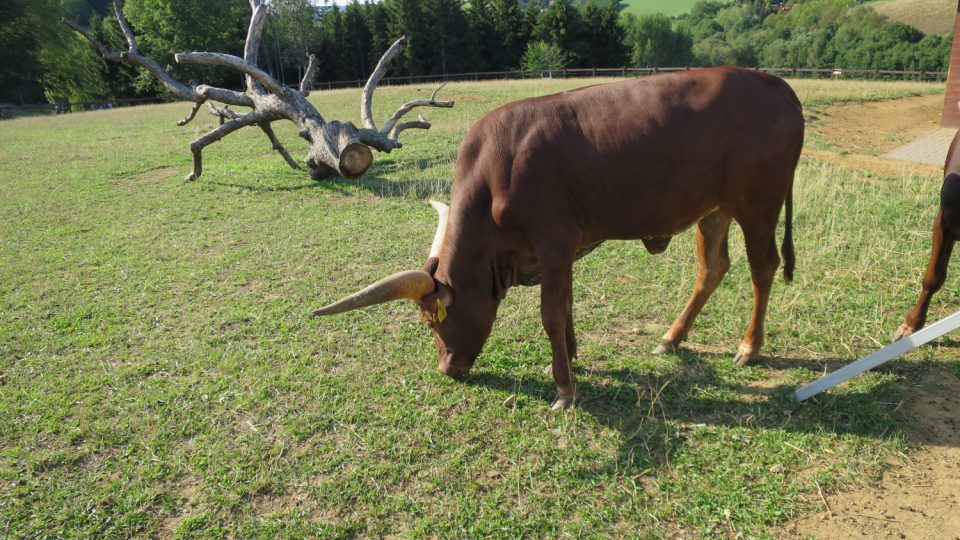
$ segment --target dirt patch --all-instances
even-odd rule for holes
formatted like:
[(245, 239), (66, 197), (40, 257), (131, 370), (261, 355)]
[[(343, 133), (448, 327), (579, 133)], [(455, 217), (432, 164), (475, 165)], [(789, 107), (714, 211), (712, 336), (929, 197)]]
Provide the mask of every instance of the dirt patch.
[(164, 486), (164, 490), (171, 494), (177, 508), (172, 512), (164, 511), (161, 516), (160, 537), (165, 538), (173, 538), (181, 522), (190, 516), (196, 501), (200, 494), (202, 486), (200, 480), (193, 478), (187, 478)]
[(884, 158), (880, 156), (910, 142), (938, 128), (943, 98), (939, 94), (878, 102), (838, 105), (811, 112), (807, 127), (809, 131), (821, 135), (828, 145), (828, 149), (805, 149), (804, 156), (817, 159), (823, 159), (842, 167), (869, 171), (885, 175), (900, 175), (906, 172), (918, 174), (939, 176), (941, 167)]
[(855, 538), (960, 539), (960, 379), (943, 370), (936, 370), (924, 375), (903, 404), (916, 423), (906, 434), (924, 448), (912, 454), (902, 463), (893, 464), (876, 485), (841, 493), (825, 494), (824, 498), (829, 507), (822, 512), (800, 518), (773, 532), (776, 538), (821, 538), (840, 539)]

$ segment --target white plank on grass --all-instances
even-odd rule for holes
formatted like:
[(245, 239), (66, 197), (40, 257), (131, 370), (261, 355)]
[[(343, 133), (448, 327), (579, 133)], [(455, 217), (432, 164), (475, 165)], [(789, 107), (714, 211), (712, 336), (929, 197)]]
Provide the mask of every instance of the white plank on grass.
[(957, 312), (885, 347), (871, 354), (857, 360), (827, 375), (816, 381), (796, 390), (794, 398), (798, 401), (803, 401), (826, 390), (842, 383), (853, 377), (889, 361), (960, 327), (960, 312)]

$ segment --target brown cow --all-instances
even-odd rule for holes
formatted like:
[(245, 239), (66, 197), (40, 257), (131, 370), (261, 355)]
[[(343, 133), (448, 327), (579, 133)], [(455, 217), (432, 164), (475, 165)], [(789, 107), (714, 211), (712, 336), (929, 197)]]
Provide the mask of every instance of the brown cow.
[(780, 211), (786, 201), (786, 225), (782, 248), (788, 281), (795, 263), (791, 235), (791, 195), (794, 172), (802, 148), (804, 125), (800, 101), (785, 81), (759, 72), (732, 68), (709, 68), (600, 85), (506, 104), (482, 118), (467, 134), (459, 151), (449, 213), (440, 205), (440, 223), (425, 270), (397, 273), (343, 300), (316, 311), (315, 315), (327, 315), (399, 298), (411, 298), (434, 333), (440, 371), (456, 377), (470, 370), (491, 330), (498, 306), (511, 286), (541, 284), (541, 318), (552, 347), (552, 370), (559, 394), (553, 408), (571, 407), (575, 398), (575, 382), (568, 359), (577, 355), (572, 316), (572, 264), (607, 239), (641, 239), (652, 253), (664, 251), (671, 237), (696, 223), (699, 267), (694, 293), (654, 353), (670, 351), (685, 338), (695, 318), (728, 269), (727, 236), (732, 219), (743, 229), (756, 298), (752, 316), (735, 361), (740, 365), (759, 355), (770, 288), (780, 262), (774, 238)]
[(924, 326), (928, 310), (933, 294), (940, 290), (945, 281), (949, 261), (954, 243), (960, 236), (960, 141), (960, 130), (954, 137), (949, 149), (944, 167), (944, 177), (941, 190), (940, 207), (935, 219), (933, 229), (932, 253), (922, 283), (922, 290), (917, 303), (907, 314), (904, 321), (895, 332), (893, 336), (894, 341), (911, 334)]

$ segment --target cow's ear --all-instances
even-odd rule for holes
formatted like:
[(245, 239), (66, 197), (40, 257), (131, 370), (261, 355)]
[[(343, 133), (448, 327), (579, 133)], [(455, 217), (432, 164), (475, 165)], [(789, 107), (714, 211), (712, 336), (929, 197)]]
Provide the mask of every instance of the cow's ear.
[(437, 270), (439, 263), (439, 258), (435, 257), (429, 257), (423, 266), (423, 271), (427, 273), (431, 276), (434, 276)]
[(452, 288), (442, 283), (437, 282), (437, 286), (436, 293), (434, 293), (438, 295), (438, 299), (443, 305), (447, 307), (451, 307), (454, 303), (454, 294)]
[(428, 314), (437, 323), (441, 323), (446, 318), (447, 310), (453, 303), (453, 292), (451, 288), (435, 280), (436, 288), (434, 292), (423, 296), (419, 303), (422, 310)]

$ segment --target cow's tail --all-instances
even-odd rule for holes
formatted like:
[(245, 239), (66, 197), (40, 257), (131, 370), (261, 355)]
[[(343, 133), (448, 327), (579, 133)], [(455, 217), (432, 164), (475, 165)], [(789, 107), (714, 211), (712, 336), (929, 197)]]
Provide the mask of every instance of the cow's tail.
[(785, 228), (781, 251), (784, 262), (784, 277), (787, 282), (793, 281), (795, 263), (795, 258), (792, 229), (793, 208), (792, 201), (792, 185), (786, 197), (785, 204)]

